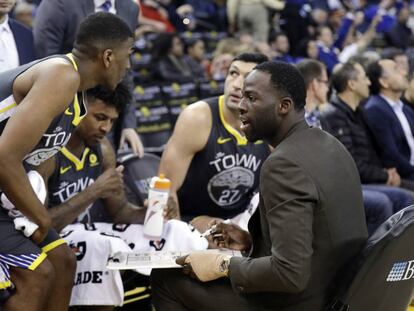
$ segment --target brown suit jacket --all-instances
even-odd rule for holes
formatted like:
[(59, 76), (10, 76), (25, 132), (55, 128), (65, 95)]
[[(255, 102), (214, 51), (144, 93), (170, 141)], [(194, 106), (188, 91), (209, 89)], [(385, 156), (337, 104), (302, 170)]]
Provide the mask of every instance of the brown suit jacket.
[(360, 180), (356, 165), (345, 147), (331, 135), (317, 128), (309, 128), (304, 120), (294, 126), (265, 162), (261, 170), (259, 207), (250, 221), (249, 230), (253, 238), (253, 247), (249, 258), (232, 258), (229, 273), (233, 289), (246, 297), (253, 310), (323, 310), (325, 304), (330, 300), (331, 290), (335, 288), (335, 277), (343, 266), (360, 250), (367, 238), (367, 233)]

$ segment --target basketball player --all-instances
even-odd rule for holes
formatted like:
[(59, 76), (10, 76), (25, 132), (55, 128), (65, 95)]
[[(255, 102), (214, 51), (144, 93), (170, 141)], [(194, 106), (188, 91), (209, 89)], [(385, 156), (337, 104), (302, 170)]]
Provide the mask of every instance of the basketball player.
[(183, 219), (192, 223), (200, 232), (204, 232), (212, 218), (232, 218), (243, 212), (249, 204), (251, 198), (258, 185), (260, 168), (269, 151), (268, 146), (261, 141), (248, 142), (240, 130), (239, 112), (237, 107), (241, 97), (241, 92), (245, 75), (251, 71), (254, 66), (267, 60), (267, 56), (257, 53), (245, 53), (236, 57), (232, 62), (226, 77), (224, 95), (199, 101), (187, 107), (180, 115), (175, 126), (174, 132), (167, 145), (161, 160), (159, 171), (171, 179), (172, 184), (169, 205), (178, 205)]
[(33, 166), (37, 166), (58, 152), (68, 141), (73, 130), (85, 115), (84, 98), (82, 92), (99, 84), (114, 89), (123, 77), (130, 66), (129, 56), (133, 42), (133, 35), (128, 26), (118, 17), (109, 13), (98, 13), (90, 16), (81, 24), (72, 54), (53, 56), (18, 67), (0, 74), (0, 189), (7, 198), (19, 212), (37, 225), (37, 229), (30, 235), (31, 240), (16, 230), (10, 211), (0, 208), (0, 230), (2, 237), (0, 244), (0, 260), (10, 271), (11, 280), (17, 289), (4, 305), (4, 310), (67, 310), (75, 267), (73, 254), (62, 240), (57, 239), (54, 244), (42, 245), (45, 235), (58, 237), (55, 231), (50, 230), (51, 218), (31, 188), (26, 172)]
[[(123, 188), (121, 167), (116, 167), (115, 152), (106, 137), (124, 104), (129, 101), (128, 87), (124, 83), (120, 83), (112, 94), (100, 86), (86, 92), (88, 114), (82, 121), (75, 131), (68, 143), (55, 157), (44, 162), (37, 169), (48, 183), (49, 213), (52, 219), (52, 226), (60, 232), (63, 228), (62, 235), (77, 255), (77, 268), (70, 302), (70, 306), (95, 306), (95, 311), (108, 309), (123, 303), (123, 287), (119, 272), (106, 269), (107, 258), (113, 253), (119, 251), (144, 251), (206, 249), (208, 245), (207, 240), (196, 231), (192, 231), (186, 223), (175, 220), (168, 221), (165, 225), (163, 235), (159, 242), (144, 238), (142, 230), (146, 210), (133, 205), (127, 201)], [(99, 198), (112, 223), (97, 223), (89, 208)], [(166, 219), (175, 217), (174, 209), (166, 211)]]

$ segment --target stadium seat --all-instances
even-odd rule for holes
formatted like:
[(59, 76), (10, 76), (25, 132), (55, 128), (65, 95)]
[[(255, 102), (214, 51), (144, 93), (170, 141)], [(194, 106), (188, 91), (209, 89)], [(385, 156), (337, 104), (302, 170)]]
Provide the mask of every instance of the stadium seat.
[(359, 258), (351, 265), (341, 282), (342, 286), (337, 295), (336, 299), (330, 307), (329, 311), (364, 311), (368, 310), (383, 311), (406, 311), (411, 300), (414, 287), (414, 248), (412, 243), (414, 234), (414, 204), (395, 214), (379, 227), (369, 239)]
[(124, 182), (129, 191), (134, 197), (132, 201), (137, 203), (139, 206), (143, 206), (143, 201), (147, 198), (148, 194), (148, 190), (150, 179), (158, 174), (158, 168), (160, 160), (158, 156), (151, 154), (145, 153), (143, 157), (139, 158), (138, 156), (131, 153), (126, 153), (118, 155), (118, 163), (124, 166)]
[(218, 43), (223, 39), (228, 37), (226, 33), (222, 32), (211, 31), (209, 32), (204, 32), (203, 34), (203, 38), (205, 43), (206, 51), (206, 57), (212, 58), (213, 54), (213, 53), (217, 47)]
[(165, 103), (169, 106), (171, 118), (172, 126), (174, 126), (176, 120), (183, 109), (189, 105), (197, 101), (198, 99), (197, 92), (198, 94), (198, 89), (196, 84), (191, 82), (187, 83), (180, 83), (174, 82), (166, 85), (162, 86), (162, 91), (164, 95)]
[(200, 82), (199, 87), (199, 98), (208, 98), (222, 95), (224, 92), (224, 80), (209, 80), (211, 81), (206, 81)]
[(168, 106), (164, 102), (163, 93), (162, 95), (160, 86), (156, 85), (148, 85), (146, 86), (136, 85), (134, 91), (134, 98), (136, 106), (137, 127), (136, 129), (141, 138), (143, 144), (146, 150), (157, 153), (161, 153), (171, 134), (172, 127), (170, 111)]

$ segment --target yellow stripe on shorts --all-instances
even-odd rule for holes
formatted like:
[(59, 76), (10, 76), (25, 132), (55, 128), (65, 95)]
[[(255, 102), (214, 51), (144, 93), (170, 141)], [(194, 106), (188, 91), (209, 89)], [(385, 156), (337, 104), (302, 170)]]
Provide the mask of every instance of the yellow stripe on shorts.
[(46, 259), (47, 255), (45, 252), (42, 252), (36, 260), (34, 261), (33, 262), (28, 268), (28, 269), (33, 271)]
[(63, 239), (59, 239), (50, 243), (43, 247), (42, 246), (42, 251), (46, 253), (47, 253), (57, 247), (61, 245), (66, 243), (67, 242)]
[(8, 281), (0, 282), (0, 289), (6, 289), (10, 287), (11, 287), (11, 282), (9, 279)]

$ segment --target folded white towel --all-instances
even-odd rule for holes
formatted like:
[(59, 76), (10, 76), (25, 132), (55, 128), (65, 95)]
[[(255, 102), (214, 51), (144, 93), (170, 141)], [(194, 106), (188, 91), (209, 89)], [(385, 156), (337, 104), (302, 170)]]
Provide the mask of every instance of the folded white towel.
[[(0, 199), (3, 207), (8, 210), (8, 215), (12, 218), (14, 218), (15, 228), (23, 232), (27, 237), (31, 236), (38, 227), (37, 225), (26, 218), (10, 201), (3, 192)], [(27, 175), (31, 185), (38, 198), (43, 205), (45, 201), (47, 192), (45, 184), (43, 179), (41, 175), (36, 171), (28, 171)]]

